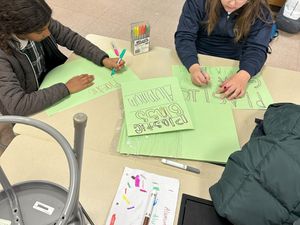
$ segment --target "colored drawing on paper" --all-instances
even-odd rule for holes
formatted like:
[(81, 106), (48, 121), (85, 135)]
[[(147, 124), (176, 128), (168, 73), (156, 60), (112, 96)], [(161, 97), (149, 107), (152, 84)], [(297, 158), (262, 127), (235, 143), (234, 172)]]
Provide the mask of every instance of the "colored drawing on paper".
[(176, 179), (157, 175), (140, 170), (132, 169), (125, 167), (119, 186), (111, 207), (109, 214), (107, 218), (106, 225), (110, 225), (112, 221), (116, 225), (130, 225), (143, 224), (145, 213), (150, 197), (152, 191), (156, 189), (157, 195), (153, 208), (149, 224), (156, 225), (164, 224), (167, 225), (173, 225), (179, 189), (179, 181)]

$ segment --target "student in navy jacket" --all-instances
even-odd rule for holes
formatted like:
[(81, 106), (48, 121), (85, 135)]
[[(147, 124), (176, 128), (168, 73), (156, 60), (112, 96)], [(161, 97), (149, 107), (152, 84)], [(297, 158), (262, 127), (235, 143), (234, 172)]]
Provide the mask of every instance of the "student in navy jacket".
[(270, 9), (266, 0), (186, 0), (184, 5), (175, 36), (175, 43), (178, 56), (191, 75), (192, 82), (196, 85), (202, 86), (207, 85), (210, 80), (210, 76), (201, 69), (202, 64), (198, 60), (197, 53), (239, 60), (240, 62), (238, 71), (220, 85), (217, 93), (222, 93), (222, 97), (226, 98), (230, 100), (236, 98), (242, 97), (244, 95), (249, 79), (260, 71), (266, 60), (272, 25), (272, 18)]

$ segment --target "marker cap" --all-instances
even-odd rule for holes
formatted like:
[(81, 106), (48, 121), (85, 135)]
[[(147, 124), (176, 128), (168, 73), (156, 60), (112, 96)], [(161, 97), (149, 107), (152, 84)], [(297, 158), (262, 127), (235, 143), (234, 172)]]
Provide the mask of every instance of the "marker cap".
[(200, 171), (198, 168), (194, 168), (194, 167), (187, 166), (186, 170), (191, 172), (198, 173), (199, 175)]

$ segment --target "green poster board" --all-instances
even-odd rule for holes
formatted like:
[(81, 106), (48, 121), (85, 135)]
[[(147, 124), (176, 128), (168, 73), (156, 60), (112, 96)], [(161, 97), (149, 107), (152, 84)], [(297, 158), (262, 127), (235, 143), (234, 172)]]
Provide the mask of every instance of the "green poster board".
[(233, 67), (203, 67), (206, 72), (211, 76), (211, 80), (208, 86), (199, 87), (194, 85), (191, 80), (189, 73), (184, 66), (178, 65), (172, 65), (172, 71), (173, 75), (179, 79), (180, 85), (182, 89), (184, 97), (186, 101), (205, 103), (211, 104), (228, 105), (233, 108), (242, 109), (266, 109), (269, 105), (273, 103), (272, 98), (267, 88), (261, 75), (259, 74), (255, 76), (249, 81), (245, 96), (239, 99), (235, 99), (230, 101), (226, 99), (221, 99), (219, 94), (215, 93), (219, 87), (219, 85), (229, 77), (237, 72), (239, 68)]
[(155, 156), (176, 158), (225, 163), (231, 153), (240, 149), (231, 107), (217, 104), (206, 104), (190, 102), (186, 102), (194, 125), (194, 130), (188, 130), (173, 132), (128, 137), (127, 131), (124, 121), (119, 140), (118, 150), (120, 153), (138, 155)]
[(145, 134), (166, 132), (179, 130), (192, 129), (193, 127), (192, 122), (179, 86), (177, 78), (171, 77), (166, 77), (162, 78), (159, 78), (135, 81), (122, 84), (122, 92), (125, 115), (127, 127), (128, 136), (141, 135)]
[(61, 101), (46, 109), (47, 115), (52, 115), (58, 112), (62, 111), (106, 94), (122, 87), (120, 84), (125, 82), (134, 80), (138, 80), (138, 78), (133, 71), (126, 67), (123, 71), (112, 76), (111, 75), (111, 70), (104, 67), (99, 66), (90, 61), (80, 57), (80, 58), (73, 60), (55, 68), (48, 73), (40, 87), (40, 89), (46, 88), (57, 83), (65, 83), (74, 76), (82, 74), (90, 74), (95, 76), (94, 84), (92, 86), (79, 92), (72, 94), (66, 98), (62, 99)]

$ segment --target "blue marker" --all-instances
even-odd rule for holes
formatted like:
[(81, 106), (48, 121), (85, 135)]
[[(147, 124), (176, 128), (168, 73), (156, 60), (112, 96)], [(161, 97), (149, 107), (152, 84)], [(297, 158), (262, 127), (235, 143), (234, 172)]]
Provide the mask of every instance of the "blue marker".
[[(117, 62), (117, 64), (119, 64), (124, 56), (126, 51), (126, 49), (123, 49), (121, 53)], [(113, 68), (111, 74), (111, 76), (115, 74), (116, 73), (115, 68)]]

